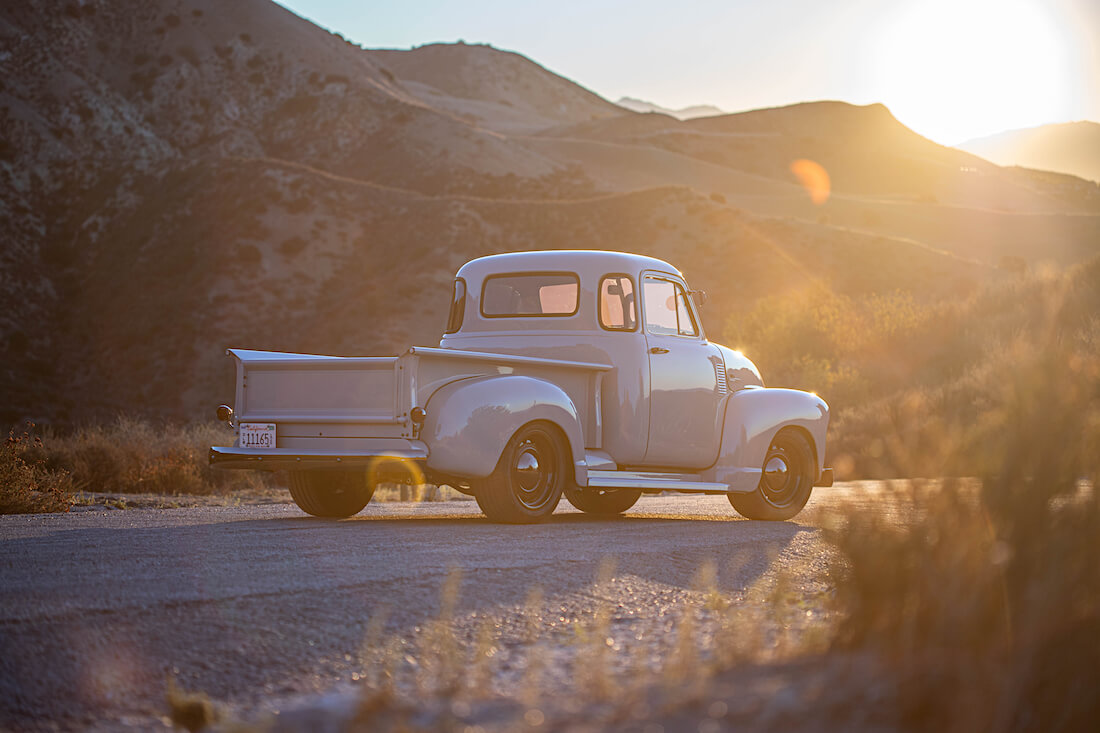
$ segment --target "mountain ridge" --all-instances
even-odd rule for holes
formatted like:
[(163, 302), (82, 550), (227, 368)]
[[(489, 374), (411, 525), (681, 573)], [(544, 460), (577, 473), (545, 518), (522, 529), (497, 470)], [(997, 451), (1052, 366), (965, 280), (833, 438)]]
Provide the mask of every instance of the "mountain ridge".
[(617, 105), (635, 112), (644, 113), (654, 112), (664, 114), (682, 120), (692, 119), (698, 117), (729, 114), (716, 106), (707, 104), (691, 105), (687, 107), (675, 109), (666, 107), (644, 100), (627, 96), (619, 98), (616, 102)]
[(1027, 167), (1063, 173), (1094, 181), (1100, 181), (1100, 122), (1082, 121), (1049, 124), (1028, 128), (1016, 129), (966, 141), (955, 146), (1002, 165)]

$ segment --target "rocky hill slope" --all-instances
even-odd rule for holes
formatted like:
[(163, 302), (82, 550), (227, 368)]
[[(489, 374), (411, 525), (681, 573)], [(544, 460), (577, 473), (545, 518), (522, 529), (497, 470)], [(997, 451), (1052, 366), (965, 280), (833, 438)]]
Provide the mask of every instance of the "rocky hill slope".
[(371, 49), (368, 53), (384, 73), (391, 72), (395, 81), (427, 105), (450, 112), (461, 119), (501, 132), (512, 133), (534, 132), (555, 125), (579, 120), (600, 119), (624, 115), (624, 110), (573, 82), (549, 71), (519, 54), (498, 50), (486, 45), (459, 44), (431, 44), (408, 50)]
[[(886, 110), (827, 103), (689, 121), (627, 112), (516, 54), (461, 44), (396, 51), (363, 50), (266, 0), (52, 1), (30, 0), (0, 8), (0, 225), (0, 345), (8, 356), (0, 367), (0, 417), (8, 422), (28, 417), (63, 424), (129, 411), (175, 418), (205, 417), (210, 405), (232, 397), (226, 346), (359, 354), (391, 352), (438, 340), (452, 272), (470, 256), (523, 248), (580, 247), (622, 249), (667, 257), (713, 296), (704, 318), (716, 338), (730, 315), (756, 300), (823, 283), (849, 295), (903, 290), (925, 298), (950, 298), (1006, 275), (996, 267), (1007, 254), (1027, 263), (1077, 261), (1098, 247), (1100, 188), (1070, 177), (1001, 168), (924, 141), (894, 121)], [(794, 158), (817, 158), (833, 178), (832, 196), (815, 206), (788, 168)]]

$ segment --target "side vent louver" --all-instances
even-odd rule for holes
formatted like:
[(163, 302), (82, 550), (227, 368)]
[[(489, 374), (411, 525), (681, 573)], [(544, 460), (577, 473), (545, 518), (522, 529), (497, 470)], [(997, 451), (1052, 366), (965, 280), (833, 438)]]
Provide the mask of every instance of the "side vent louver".
[(714, 362), (714, 366), (717, 385), (717, 390), (719, 394), (726, 394), (729, 390), (727, 380), (727, 374), (723, 363)]

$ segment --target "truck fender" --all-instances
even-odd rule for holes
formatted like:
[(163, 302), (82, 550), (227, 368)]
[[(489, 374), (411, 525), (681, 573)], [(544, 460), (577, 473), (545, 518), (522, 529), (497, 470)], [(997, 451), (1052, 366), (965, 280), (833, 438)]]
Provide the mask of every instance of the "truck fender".
[(567, 440), (570, 454), (568, 460), (579, 483), (587, 481), (583, 435), (577, 410), (569, 396), (558, 386), (545, 380), (519, 375), (489, 375), (459, 380), (444, 386), (433, 394), (425, 407), (427, 414), (420, 435), (429, 448), (427, 465), (433, 472), (467, 478), (484, 478), (493, 472), (507, 443), (519, 428), (533, 421), (548, 421), (559, 427)]
[(715, 468), (715, 476), (718, 481), (729, 484), (733, 491), (753, 492), (759, 483), (763, 462), (769, 447), (776, 434), (785, 427), (795, 427), (804, 431), (815, 453), (816, 470), (815, 481), (820, 477), (824, 466), (825, 439), (829, 418), (829, 406), (815, 394), (796, 390), (772, 388), (752, 388), (739, 391), (731, 395), (726, 404), (720, 453)]

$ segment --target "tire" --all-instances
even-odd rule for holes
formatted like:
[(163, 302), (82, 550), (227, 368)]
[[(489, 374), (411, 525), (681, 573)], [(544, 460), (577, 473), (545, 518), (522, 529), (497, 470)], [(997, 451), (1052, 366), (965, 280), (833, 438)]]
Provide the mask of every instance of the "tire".
[(520, 429), (511, 439), (504, 450), (493, 473), (486, 479), (474, 485), (475, 498), (483, 513), (492, 521), (504, 523), (523, 524), (541, 521), (552, 514), (560, 500), (565, 484), (570, 463), (566, 461), (567, 445), (556, 427), (546, 423), (532, 423)]
[(582, 489), (574, 487), (567, 487), (564, 492), (565, 497), (572, 506), (584, 513), (605, 516), (611, 516), (620, 514), (631, 508), (640, 498), (642, 491), (635, 489), (615, 489), (611, 490), (591, 489)]
[(345, 518), (358, 514), (370, 501), (374, 492), (374, 486), (369, 482), (365, 471), (292, 471), (289, 475), (289, 487), (291, 495), (297, 505), (305, 512), (316, 517), (329, 518)]
[(728, 494), (728, 499), (737, 512), (749, 519), (773, 521), (788, 520), (798, 514), (808, 501), (811, 492), (815, 474), (815, 458), (811, 445), (801, 432), (791, 429), (783, 429), (776, 435), (765, 457), (760, 484), (754, 492), (745, 494)]

